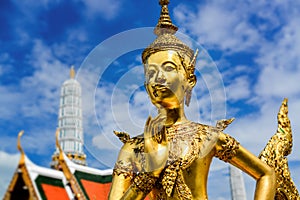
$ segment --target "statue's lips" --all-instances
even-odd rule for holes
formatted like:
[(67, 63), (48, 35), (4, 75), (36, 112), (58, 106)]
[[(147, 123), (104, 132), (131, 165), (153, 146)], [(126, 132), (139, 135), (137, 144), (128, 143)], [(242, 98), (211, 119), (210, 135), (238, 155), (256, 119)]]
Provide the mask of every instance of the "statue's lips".
[(169, 89), (169, 87), (165, 85), (158, 84), (154, 84), (156, 85), (151, 86), (154, 90), (159, 91), (163, 91)]
[(159, 93), (163, 92), (167, 92), (165, 91), (170, 90), (168, 89), (170, 88), (165, 85), (157, 84), (153, 84), (155, 85), (151, 85), (152, 90), (153, 88), (152, 94), (156, 97), (160, 96), (158, 95), (158, 91)]

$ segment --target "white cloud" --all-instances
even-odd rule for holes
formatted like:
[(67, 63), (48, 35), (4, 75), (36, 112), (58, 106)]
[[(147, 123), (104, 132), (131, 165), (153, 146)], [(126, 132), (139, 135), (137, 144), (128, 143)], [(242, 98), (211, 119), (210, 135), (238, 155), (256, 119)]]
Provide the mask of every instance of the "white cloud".
[(1, 105), (6, 105), (0, 107), (0, 119), (4, 120), (5, 119), (13, 119), (16, 115), (21, 105), (20, 99), (22, 99), (22, 94), (16, 91), (15, 92), (15, 88), (10, 86), (1, 86), (0, 84), (0, 91), (1, 95), (0, 102)]
[(117, 0), (113, 2), (109, 0), (103, 0), (99, 1), (95, 0), (86, 0), (82, 2), (86, 5), (87, 9), (85, 12), (88, 17), (91, 17), (96, 14), (101, 14), (102, 17), (108, 20), (113, 18), (117, 16), (119, 10), (121, 5), (121, 1), (119, 0)]
[(14, 173), (17, 168), (20, 155), (18, 154), (20, 153), (14, 154), (10, 154), (6, 152), (0, 151), (0, 158), (1, 162), (0, 169), (0, 177), (1, 175), (0, 184), (0, 197), (3, 197), (7, 189), (9, 184), (12, 179)]
[[(42, 114), (56, 114), (58, 106), (60, 85), (68, 74), (67, 68), (58, 60), (53, 55), (50, 47), (46, 47), (40, 40), (35, 40), (33, 50), (31, 55), (27, 60), (35, 70), (29, 75), (25, 77), (17, 77), (21, 80), (13, 84), (0, 85), (2, 97), (0, 101), (6, 106), (1, 114), (1, 118), (13, 118), (18, 115), (23, 116), (36, 116)], [(9, 76), (10, 70), (8, 67), (3, 72)]]
[[(45, 127), (41, 133), (41, 129), (33, 126), (29, 131), (25, 131), (23, 136), (22, 139), (22, 145), (26, 153), (30, 153), (32, 154), (41, 156), (50, 155), (55, 152), (55, 141), (56, 119), (53, 123), (49, 123), (47, 127), (45, 125)], [(51, 158), (52, 157), (45, 157), (44, 162), (40, 162), (42, 163), (46, 163), (46, 161), (50, 162)]]
[(191, 13), (191, 9), (181, 4), (174, 11), (175, 17), (179, 23), (181, 27), (187, 30), (197, 38), (200, 43), (206, 46), (218, 48), (222, 50), (233, 52), (247, 50), (256, 46), (260, 39), (259, 33), (257, 31), (251, 24), (249, 24), (245, 15), (242, 10), (236, 9), (232, 9), (229, 4), (211, 2), (204, 5), (199, 5), (197, 13)]
[[(7, 151), (11, 152), (16, 150), (17, 141), (17, 137), (18, 131), (24, 130), (24, 135), (21, 140), (22, 146), (25, 152), (25, 153), (37, 155), (37, 156), (53, 154), (51, 153), (54, 152), (55, 148), (55, 135), (56, 123), (51, 123), (54, 121), (47, 121), (50, 123), (41, 128), (40, 127), (41, 125), (37, 123), (33, 124), (27, 124), (29, 125), (23, 127), (19, 130), (14, 130), (17, 132), (13, 132), (9, 134), (11, 135), (1, 136), (0, 145), (1, 149), (0, 151)], [(49, 158), (51, 157), (47, 158), (48, 162), (49, 162), (51, 158)], [(0, 163), (0, 167), (1, 165), (3, 163)]]
[[(0, 85), (1, 98), (0, 101), (4, 106), (0, 108), (0, 118), (14, 123), (16, 128), (25, 129), (24, 142), (24, 146), (28, 152), (38, 152), (38, 154), (45, 154), (50, 153), (49, 146), (52, 146), (54, 151), (54, 133), (57, 122), (56, 117), (58, 112), (59, 102), (60, 87), (64, 80), (68, 79), (68, 67), (67, 67), (54, 57), (50, 47), (45, 46), (41, 41), (35, 39), (33, 50), (27, 55), (32, 55), (25, 61), (29, 62), (33, 69), (32, 73), (24, 77), (18, 77), (20, 80), (9, 85)], [(2, 150), (11, 148), (10, 146), (15, 143), (16, 138), (16, 134), (12, 133), (8, 130), (6, 138), (0, 141), (3, 141)], [(52, 136), (52, 140), (44, 136)], [(23, 119), (17, 121), (15, 119)]]
[(54, 57), (52, 53), (50, 48), (44, 45), (41, 41), (37, 40), (33, 49), (33, 51), (29, 60), (30, 64), (36, 69), (31, 76), (24, 77), (21, 81), (22, 94), (24, 97), (21, 110), (24, 116), (37, 116), (45, 114), (57, 114), (58, 110), (59, 101), (60, 87), (63, 82), (68, 76), (68, 68), (62, 63)]
[[(146, 92), (131, 90), (123, 90), (114, 85), (110, 90), (106, 88), (98, 88), (96, 95), (100, 102), (96, 102), (96, 107), (95, 107), (99, 122), (98, 126), (101, 126), (101, 132), (95, 135), (93, 139), (93, 144), (97, 146), (102, 149), (117, 149), (120, 147), (120, 143), (117, 138), (113, 133), (113, 130), (120, 131), (124, 131), (129, 133), (132, 137), (142, 133), (144, 124), (147, 117), (153, 107), (147, 98)], [(129, 103), (131, 95), (132, 95), (132, 103)], [(106, 140), (101, 138), (105, 138), (110, 142), (102, 142)], [(111, 93), (112, 89), (115, 92)], [(98, 95), (98, 90), (100, 95), (102, 96)]]
[[(269, 127), (264, 123), (259, 122), (266, 122), (268, 118), (273, 118), (273, 124), (276, 124), (276, 116), (280, 105), (280, 101), (285, 97), (289, 99), (289, 114), (294, 135), (294, 144), (300, 144), (300, 137), (296, 136), (299, 131), (300, 133), (300, 125), (299, 127), (300, 118), (298, 114), (300, 112), (299, 108), (300, 96), (299, 82), (300, 72), (300, 60), (299, 56), (300, 48), (299, 49), (300, 41), (300, 28), (295, 24), (299, 23), (295, 19), (300, 17), (299, 12), (296, 14), (293, 9), (291, 9), (290, 17), (289, 19), (274, 36), (274, 41), (262, 46), (260, 50), (260, 54), (257, 58), (257, 63), (262, 67), (261, 72), (259, 75), (258, 81), (255, 85), (255, 101), (253, 102), (260, 104), (260, 113), (255, 121), (263, 127)], [(290, 159), (299, 159), (295, 153), (290, 155)], [(298, 152), (298, 145), (294, 145), (294, 152)], [(289, 4), (290, 8), (294, 7), (293, 4)], [(287, 9), (286, 4), (283, 8)]]
[(249, 97), (251, 93), (250, 89), (250, 85), (247, 76), (240, 76), (231, 81), (232, 82), (228, 85), (226, 87), (227, 100), (230, 101), (235, 101), (245, 99)]
[(267, 143), (269, 139), (275, 132), (277, 128), (277, 114), (279, 107), (281, 102), (277, 102), (279, 105), (276, 105), (276, 102), (271, 102), (268, 104), (261, 105), (261, 109), (259, 113), (252, 113), (244, 117), (237, 118), (225, 131), (232, 135), (241, 142), (242, 145), (244, 146), (256, 155), (258, 155), (262, 151), (264, 147)]
[(300, 94), (300, 89), (298, 85), (300, 74), (300, 59), (299, 55), (300, 49), (300, 28), (296, 25), (297, 21), (292, 20), (282, 28), (282, 29), (276, 36), (276, 42), (266, 45), (261, 48), (261, 55), (257, 59), (257, 61), (263, 68), (256, 86), (256, 93), (260, 96), (281, 96), (292, 97)]
[(292, 97), (292, 96), (300, 94), (300, 88), (298, 87), (300, 74), (300, 70), (294, 71), (289, 71), (285, 69), (278, 69), (271, 67), (268, 67), (264, 68), (260, 76), (258, 84), (256, 86), (256, 92), (259, 96), (264, 97)]

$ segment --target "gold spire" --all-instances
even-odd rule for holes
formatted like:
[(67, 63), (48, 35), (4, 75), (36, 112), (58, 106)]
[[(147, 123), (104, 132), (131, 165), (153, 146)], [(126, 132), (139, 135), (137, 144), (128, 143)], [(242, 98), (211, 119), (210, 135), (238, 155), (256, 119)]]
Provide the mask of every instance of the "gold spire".
[(75, 78), (75, 72), (74, 67), (72, 64), (70, 71), (70, 78), (73, 79)]
[(166, 33), (175, 34), (178, 29), (172, 22), (169, 13), (168, 8), (169, 0), (160, 0), (159, 3), (161, 6), (161, 12), (160, 17), (155, 29), (154, 28), (154, 32), (156, 35), (160, 35)]

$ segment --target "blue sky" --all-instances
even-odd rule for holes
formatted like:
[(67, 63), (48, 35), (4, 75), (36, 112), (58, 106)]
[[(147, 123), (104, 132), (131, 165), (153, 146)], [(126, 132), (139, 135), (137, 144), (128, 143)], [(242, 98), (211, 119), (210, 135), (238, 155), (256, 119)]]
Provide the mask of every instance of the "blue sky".
[[(156, 113), (143, 89), (143, 72), (140, 56), (141, 52), (154, 38), (152, 28), (156, 25), (160, 10), (158, 1), (92, 0), (81, 1), (77, 0), (68, 1), (54, 0), (32, 1), (2, 0), (0, 4), (0, 162), (0, 197), (3, 194), (15, 168), (19, 157), (16, 147), (17, 132), (25, 130), (22, 142), (25, 151), (31, 160), (37, 164), (48, 167), (55, 148), (54, 135), (56, 129), (60, 87), (65, 80), (69, 78), (69, 69), (72, 64), (78, 72), (77, 77), (83, 88), (83, 105), (85, 145), (89, 165), (99, 168), (112, 167), (121, 144), (113, 135), (112, 130), (123, 130), (135, 135), (141, 132), (147, 116)], [(179, 27), (178, 36), (195, 48), (200, 48), (197, 68), (198, 82), (193, 94), (191, 105), (186, 111), (191, 120), (213, 124), (218, 117), (237, 118), (226, 131), (240, 141), (240, 143), (256, 155), (263, 149), (268, 140), (276, 131), (278, 109), (284, 97), (289, 98), (289, 114), (294, 135), (294, 147), (289, 159), (292, 174), (297, 185), (300, 186), (300, 146), (300, 99), (300, 89), (299, 85), (300, 71), (300, 1), (275, 1), (269, 2), (261, 0), (253, 2), (247, 0), (171, 1), (169, 8), (174, 23)], [(227, 165), (216, 160), (213, 164), (209, 187), (209, 192), (212, 199), (229, 199), (229, 187), (223, 188), (217, 178), (228, 179)], [(253, 180), (245, 176), (247, 195), (250, 200), (253, 195)]]

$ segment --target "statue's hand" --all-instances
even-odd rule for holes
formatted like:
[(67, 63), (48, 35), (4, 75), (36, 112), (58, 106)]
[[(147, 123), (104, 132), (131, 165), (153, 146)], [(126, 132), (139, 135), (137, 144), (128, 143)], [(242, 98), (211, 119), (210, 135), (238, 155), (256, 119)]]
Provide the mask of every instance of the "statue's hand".
[(145, 171), (153, 173), (153, 175), (158, 177), (160, 173), (164, 168), (166, 164), (168, 157), (169, 150), (167, 141), (166, 140), (164, 121), (165, 121), (165, 117), (161, 117), (159, 116), (154, 119), (152, 119), (149, 115), (149, 117), (146, 123), (144, 132), (145, 152)]

